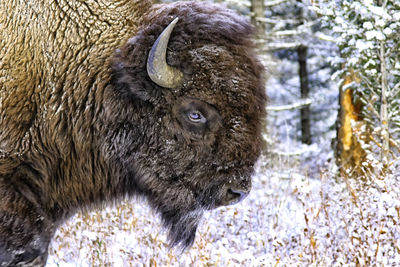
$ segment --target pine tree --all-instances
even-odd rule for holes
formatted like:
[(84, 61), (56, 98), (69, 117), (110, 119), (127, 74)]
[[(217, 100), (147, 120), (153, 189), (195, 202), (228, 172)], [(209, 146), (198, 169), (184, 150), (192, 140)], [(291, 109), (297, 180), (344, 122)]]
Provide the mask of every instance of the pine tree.
[[(342, 80), (341, 92), (342, 98), (340, 109), (343, 118), (339, 118), (339, 132), (347, 134), (339, 135), (338, 141), (345, 151), (340, 151), (339, 161), (344, 172), (354, 171), (358, 176), (382, 178), (399, 170), (400, 106), (400, 47), (399, 43), (400, 23), (400, 1), (368, 0), (344, 1), (330, 1), (324, 0), (319, 2), (319, 12), (324, 15), (326, 25), (334, 36), (340, 51), (340, 56), (336, 60), (341, 66), (337, 74)], [(345, 95), (349, 95), (352, 108), (346, 109)], [(352, 146), (347, 145), (345, 135), (351, 135)], [(350, 119), (350, 133), (347, 128), (349, 124), (342, 119), (346, 117)], [(358, 165), (349, 166), (346, 162), (351, 162)], [(347, 154), (348, 158), (343, 157)]]
[(256, 26), (257, 32), (258, 37), (261, 37), (265, 35), (265, 22), (262, 20), (265, 16), (265, 7), (264, 0), (251, 0), (250, 3), (251, 3), (250, 10), (252, 14), (251, 19), (251, 23)]

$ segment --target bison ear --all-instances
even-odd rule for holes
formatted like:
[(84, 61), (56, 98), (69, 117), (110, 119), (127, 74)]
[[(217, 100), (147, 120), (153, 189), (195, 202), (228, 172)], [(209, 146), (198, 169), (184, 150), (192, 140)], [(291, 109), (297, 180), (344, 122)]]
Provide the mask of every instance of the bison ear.
[(126, 97), (144, 101), (150, 101), (154, 96), (155, 91), (153, 87), (150, 82), (147, 82), (144, 76), (137, 68), (133, 67), (125, 66), (124, 62), (116, 62), (112, 65), (113, 77), (113, 84), (116, 89), (121, 95)]

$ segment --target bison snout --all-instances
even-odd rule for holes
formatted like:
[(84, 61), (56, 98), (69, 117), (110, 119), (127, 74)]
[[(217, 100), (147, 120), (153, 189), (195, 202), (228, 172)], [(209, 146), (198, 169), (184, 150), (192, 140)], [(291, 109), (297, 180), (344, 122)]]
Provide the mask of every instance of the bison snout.
[(221, 204), (224, 205), (230, 205), (235, 204), (241, 201), (249, 195), (250, 190), (244, 189), (231, 188), (227, 188), (227, 189), (223, 198), (221, 201)]

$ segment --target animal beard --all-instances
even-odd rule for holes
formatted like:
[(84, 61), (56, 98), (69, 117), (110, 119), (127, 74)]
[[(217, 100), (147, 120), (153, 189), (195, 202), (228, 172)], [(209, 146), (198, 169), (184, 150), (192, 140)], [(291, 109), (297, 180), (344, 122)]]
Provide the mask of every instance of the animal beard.
[(209, 187), (201, 193), (198, 197), (195, 210), (180, 212), (176, 210), (175, 211), (161, 212), (163, 221), (163, 225), (168, 231), (168, 237), (169, 243), (171, 247), (179, 247), (182, 251), (192, 246), (195, 239), (196, 231), (205, 210), (210, 210), (218, 207), (218, 206), (215, 200), (221, 198), (221, 185), (214, 185)]
[(203, 215), (203, 209), (199, 209), (197, 210), (191, 211), (184, 214), (176, 212), (177, 213), (163, 213), (162, 216), (164, 226), (168, 231), (168, 238), (170, 246), (179, 247), (182, 251), (192, 246), (194, 242), (195, 237), (198, 225)]

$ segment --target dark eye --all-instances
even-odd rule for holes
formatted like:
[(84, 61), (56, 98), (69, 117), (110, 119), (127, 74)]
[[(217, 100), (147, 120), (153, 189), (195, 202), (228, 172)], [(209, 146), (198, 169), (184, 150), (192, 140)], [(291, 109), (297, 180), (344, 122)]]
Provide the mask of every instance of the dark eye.
[(203, 115), (201, 112), (197, 111), (189, 111), (187, 115), (189, 119), (191, 122), (200, 123), (206, 123), (207, 121), (207, 120)]

